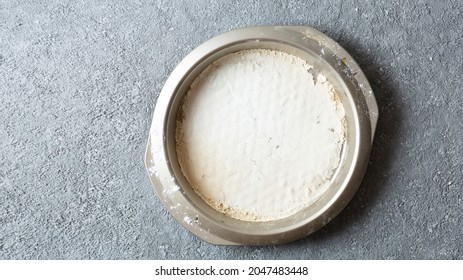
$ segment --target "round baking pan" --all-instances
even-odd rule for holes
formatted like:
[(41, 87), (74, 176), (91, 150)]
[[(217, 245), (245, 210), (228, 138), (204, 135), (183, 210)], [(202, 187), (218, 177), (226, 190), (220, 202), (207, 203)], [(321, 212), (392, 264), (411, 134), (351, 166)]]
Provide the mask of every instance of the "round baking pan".
[[(228, 32), (213, 38), (199, 46), (183, 59), (173, 71), (164, 86), (156, 103), (145, 156), (145, 164), (151, 181), (157, 194), (167, 209), (180, 224), (200, 238), (210, 243), (224, 245), (263, 245), (289, 242), (303, 237), (317, 230), (327, 224), (345, 207), (356, 191), (364, 175), (367, 165), (378, 115), (377, 105), (369, 83), (357, 64), (347, 52), (334, 41), (322, 33), (310, 27), (296, 26), (266, 26), (240, 29)], [(298, 56), (314, 66), (313, 71), (324, 75), (337, 92), (344, 106), (346, 117), (347, 136), (342, 151), (340, 164), (330, 182), (329, 188), (318, 200), (308, 207), (286, 218), (267, 222), (252, 222), (237, 220), (215, 210), (205, 203), (194, 191), (182, 173), (177, 158), (175, 136), (177, 117), (182, 100), (195, 78), (210, 64), (225, 55), (242, 50), (255, 48), (275, 50)]]

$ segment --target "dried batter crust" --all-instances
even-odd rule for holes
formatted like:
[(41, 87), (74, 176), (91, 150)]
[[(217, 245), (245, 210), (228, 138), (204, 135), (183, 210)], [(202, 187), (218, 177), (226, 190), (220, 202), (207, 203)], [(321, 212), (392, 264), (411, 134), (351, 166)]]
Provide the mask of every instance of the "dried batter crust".
[(332, 177), (339, 164), (346, 133), (344, 108), (337, 93), (323, 75), (313, 76), (310, 70), (312, 66), (300, 58), (283, 52), (261, 49), (253, 49), (230, 54), (216, 61), (208, 67), (195, 79), (183, 101), (178, 117), (176, 132), (176, 146), (178, 158), (183, 174), (199, 196), (213, 208), (234, 218), (247, 221), (270, 221), (287, 217), (314, 203), (328, 188)]

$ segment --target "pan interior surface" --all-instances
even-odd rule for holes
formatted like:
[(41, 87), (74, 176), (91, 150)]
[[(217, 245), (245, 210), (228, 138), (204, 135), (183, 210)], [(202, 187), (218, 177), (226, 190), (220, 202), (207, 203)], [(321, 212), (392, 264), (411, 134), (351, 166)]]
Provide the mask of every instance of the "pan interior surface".
[(194, 80), (183, 100), (178, 116), (176, 138), (178, 160), (183, 173), (190, 184), (199, 196), (214, 209), (236, 219), (253, 222), (266, 222), (285, 218), (313, 204), (329, 187), (331, 178), (340, 163), (340, 157), (345, 138), (344, 108), (335, 90), (322, 74), (301, 58), (283, 52), (265, 49), (248, 49), (229, 54), (212, 63)]
[[(348, 129), (354, 127), (352, 118), (353, 114), (352, 109), (349, 105), (349, 99), (341, 79), (332, 79), (337, 76), (336, 72), (317, 56), (310, 53), (302, 52), (295, 48), (270, 41), (256, 41), (254, 42), (246, 42), (229, 47), (216, 54), (204, 59), (200, 65), (192, 71), (178, 91), (175, 97), (168, 122), (169, 128), (167, 135), (169, 145), (168, 150), (169, 158), (176, 176), (185, 191), (193, 204), (214, 220), (223, 221), (222, 226), (238, 231), (254, 233), (280, 230), (285, 231), (287, 227), (291, 228), (299, 226), (294, 221), (300, 221), (299, 224), (305, 224), (307, 219), (309, 219), (320, 210), (321, 206), (325, 204), (323, 196), (317, 203), (315, 203), (310, 207), (296, 213), (288, 218), (258, 223), (251, 223), (238, 220), (218, 212), (205, 203), (195, 192), (186, 179), (180, 167), (175, 142), (176, 120), (183, 100), (191, 84), (202, 71), (213, 62), (228, 54), (242, 50), (259, 49), (263, 49), (281, 51), (300, 57), (309, 63), (314, 66), (314, 72), (325, 75), (335, 89), (344, 105), (346, 112), (346, 121)], [(326, 196), (332, 195), (339, 186), (339, 179), (341, 171), (349, 161), (345, 159), (347, 147), (343, 149), (340, 167), (337, 169), (333, 178)], [(352, 142), (352, 137), (356, 133), (347, 132), (346, 147)]]

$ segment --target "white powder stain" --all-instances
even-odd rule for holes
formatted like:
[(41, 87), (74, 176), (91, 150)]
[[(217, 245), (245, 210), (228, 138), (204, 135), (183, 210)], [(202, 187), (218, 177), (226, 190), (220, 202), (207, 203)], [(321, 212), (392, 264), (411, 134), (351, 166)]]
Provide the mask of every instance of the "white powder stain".
[(183, 219), (186, 224), (191, 225), (193, 223), (193, 219), (187, 216), (185, 216), (184, 219)]
[(159, 172), (155, 166), (153, 164), (150, 168), (149, 166), (149, 169), (148, 169), (151, 175), (154, 175), (155, 177), (159, 177)]
[(180, 110), (176, 133), (177, 151), (180, 166), (187, 180), (201, 198), (213, 208), (234, 218), (249, 221), (268, 221), (287, 217), (314, 203), (328, 188), (332, 177), (339, 164), (346, 133), (344, 108), (336, 92), (323, 75), (314, 76), (311, 65), (298, 57), (281, 52), (258, 49), (242, 51), (223, 57), (204, 70), (192, 84)]
[(174, 184), (173, 185), (167, 186), (163, 189), (162, 193), (165, 197), (169, 197), (173, 195), (175, 193), (180, 190), (180, 187), (178, 185)]

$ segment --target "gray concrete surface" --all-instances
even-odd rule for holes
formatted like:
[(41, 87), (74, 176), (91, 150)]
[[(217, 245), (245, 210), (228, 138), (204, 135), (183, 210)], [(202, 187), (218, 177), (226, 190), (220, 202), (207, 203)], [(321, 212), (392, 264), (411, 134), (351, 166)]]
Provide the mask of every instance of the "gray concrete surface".
[[(463, 259), (463, 118), (463, 6), (461, 1), (203, 1), (80, 1), (36, 1), (0, 0), (0, 259), (166, 259), (177, 258), (246, 259)], [(310, 25), (328, 34), (346, 48), (360, 64), (372, 84), (380, 109), (380, 119), (369, 168), (359, 191), (345, 210), (332, 222), (317, 233), (291, 244), (266, 247), (218, 247), (202, 242), (178, 225), (164, 209), (151, 188), (142, 160), (150, 122), (157, 96), (171, 70), (193, 48), (214, 35), (240, 27), (259, 25), (291, 25)]]

